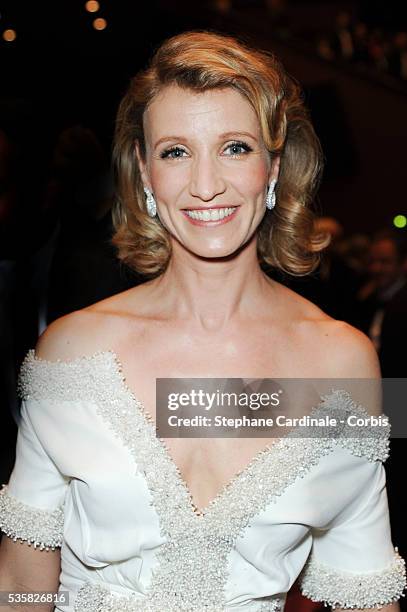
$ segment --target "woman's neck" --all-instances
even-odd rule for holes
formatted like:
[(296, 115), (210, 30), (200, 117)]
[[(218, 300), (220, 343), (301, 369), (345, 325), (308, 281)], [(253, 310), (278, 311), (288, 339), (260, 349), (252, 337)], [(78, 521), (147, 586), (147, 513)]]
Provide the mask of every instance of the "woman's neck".
[(263, 273), (258, 262), (255, 241), (233, 257), (214, 260), (200, 258), (177, 246), (173, 250), (171, 261), (165, 273), (157, 279), (155, 287), (157, 292), (156, 299), (160, 300), (161, 306), (175, 318), (191, 322), (208, 331), (218, 331), (233, 323), (238, 323), (264, 313), (266, 307), (271, 310), (274, 282)]

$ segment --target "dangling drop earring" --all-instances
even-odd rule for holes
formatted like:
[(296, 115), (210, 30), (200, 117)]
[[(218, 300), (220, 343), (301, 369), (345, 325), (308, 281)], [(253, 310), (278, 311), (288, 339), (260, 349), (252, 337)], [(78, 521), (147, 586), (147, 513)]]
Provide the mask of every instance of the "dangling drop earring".
[(157, 208), (155, 200), (153, 195), (148, 188), (144, 187), (144, 192), (146, 196), (146, 202), (147, 212), (150, 217), (153, 218), (157, 215)]
[(270, 210), (274, 208), (276, 203), (275, 187), (277, 182), (274, 178), (270, 183), (266, 199), (266, 207)]

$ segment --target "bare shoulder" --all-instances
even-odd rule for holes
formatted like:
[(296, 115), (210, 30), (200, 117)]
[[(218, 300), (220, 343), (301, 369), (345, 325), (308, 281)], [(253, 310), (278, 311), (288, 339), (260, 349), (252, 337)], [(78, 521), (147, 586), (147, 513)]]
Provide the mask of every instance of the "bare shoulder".
[(83, 356), (89, 356), (99, 351), (115, 349), (121, 338), (125, 337), (130, 328), (134, 331), (143, 316), (137, 317), (137, 303), (142, 301), (138, 296), (144, 292), (141, 287), (136, 287), (100, 301), (88, 307), (73, 312), (61, 317), (49, 324), (38, 340), (35, 351), (37, 357), (51, 361), (61, 360), (66, 361)]
[(380, 365), (376, 349), (368, 336), (345, 321), (334, 319), (309, 300), (297, 294), (287, 294), (286, 300), (294, 306), (289, 312), (291, 318), (298, 321), (297, 327), (299, 331), (295, 336), (296, 345), (302, 347), (305, 377), (317, 378), (322, 389), (327, 392), (332, 388), (341, 388), (347, 390), (355, 402), (363, 406), (371, 414), (377, 415), (381, 413), (381, 374)]
[(70, 360), (82, 356), (90, 355), (101, 349), (100, 342), (100, 324), (94, 314), (86, 309), (82, 309), (63, 316), (49, 324), (45, 331), (42, 333), (37, 342), (35, 350), (36, 356), (42, 359), (51, 361), (64, 360)]
[(332, 319), (321, 327), (321, 331), (323, 331), (326, 342), (326, 349), (329, 353), (332, 371), (337, 377), (348, 378), (381, 378), (380, 365), (377, 352), (371, 340), (366, 334), (344, 321)]
[(362, 406), (370, 415), (379, 416), (382, 412), (382, 394), (380, 364), (375, 347), (368, 336), (345, 321), (339, 321), (329, 316), (311, 302), (307, 319), (305, 339), (306, 352), (312, 354), (312, 371), (318, 372), (316, 377), (322, 395), (333, 389), (341, 389), (347, 391), (356, 405)]
[(287, 295), (287, 305), (290, 301), (293, 307), (287, 310), (290, 317), (300, 322), (299, 327), (302, 331), (302, 338), (306, 347), (310, 347), (323, 364), (325, 376), (333, 376), (347, 378), (381, 378), (380, 367), (376, 349), (368, 336), (345, 321), (334, 319), (315, 304), (307, 299), (288, 288), (283, 288)]
[(369, 337), (353, 326), (343, 321), (331, 319), (320, 326), (323, 337), (321, 344), (325, 358), (324, 368), (329, 388), (340, 389), (347, 391), (355, 404), (361, 406), (371, 415), (377, 416), (382, 413), (382, 393), (380, 364), (376, 350)]

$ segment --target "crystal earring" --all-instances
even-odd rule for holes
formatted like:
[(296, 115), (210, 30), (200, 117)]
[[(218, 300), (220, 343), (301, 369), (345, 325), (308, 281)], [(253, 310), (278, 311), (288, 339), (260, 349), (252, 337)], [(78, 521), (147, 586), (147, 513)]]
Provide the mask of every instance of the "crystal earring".
[(270, 183), (270, 184), (266, 199), (266, 206), (269, 210), (273, 209), (276, 203), (275, 186), (277, 182), (274, 178)]
[(155, 200), (153, 195), (148, 188), (144, 187), (144, 192), (146, 196), (146, 202), (147, 212), (150, 217), (153, 218), (157, 215), (157, 208)]

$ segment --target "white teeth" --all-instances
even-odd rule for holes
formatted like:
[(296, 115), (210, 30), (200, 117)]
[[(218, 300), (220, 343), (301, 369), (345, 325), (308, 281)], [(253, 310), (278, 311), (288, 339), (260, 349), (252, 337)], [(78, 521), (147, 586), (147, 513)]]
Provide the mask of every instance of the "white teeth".
[(187, 215), (192, 218), (197, 220), (206, 221), (215, 221), (220, 220), (232, 214), (235, 209), (234, 207), (229, 208), (207, 209), (202, 211), (194, 210), (186, 210)]

